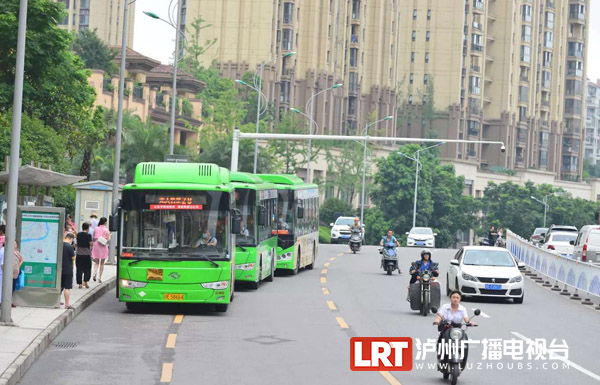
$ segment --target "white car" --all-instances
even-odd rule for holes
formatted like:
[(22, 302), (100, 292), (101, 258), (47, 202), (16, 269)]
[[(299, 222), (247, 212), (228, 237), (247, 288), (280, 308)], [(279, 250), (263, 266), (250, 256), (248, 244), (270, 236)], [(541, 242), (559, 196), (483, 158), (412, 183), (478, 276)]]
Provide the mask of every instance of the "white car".
[(341, 242), (348, 242), (351, 234), (350, 228), (354, 223), (355, 217), (338, 217), (335, 222), (330, 224), (331, 228), (332, 227), (330, 235), (331, 235), (331, 243), (333, 244)]
[(452, 290), (459, 290), (463, 295), (470, 296), (512, 298), (515, 303), (522, 303), (524, 298), (524, 279), (520, 271), (521, 268), (525, 268), (525, 264), (517, 261), (509, 251), (503, 248), (484, 246), (465, 246), (459, 250), (454, 259), (450, 261), (450, 265), (447, 275), (447, 295)]
[(433, 232), (432, 228), (422, 227), (415, 227), (410, 230), (410, 232), (405, 233), (408, 235), (407, 240), (407, 246), (411, 247), (416, 246), (435, 248), (435, 237), (437, 234)]
[(570, 243), (578, 238), (578, 234), (574, 232), (568, 231), (552, 231), (546, 239), (544, 243), (540, 245), (542, 248), (552, 250), (566, 257), (572, 258), (574, 250), (574, 245)]

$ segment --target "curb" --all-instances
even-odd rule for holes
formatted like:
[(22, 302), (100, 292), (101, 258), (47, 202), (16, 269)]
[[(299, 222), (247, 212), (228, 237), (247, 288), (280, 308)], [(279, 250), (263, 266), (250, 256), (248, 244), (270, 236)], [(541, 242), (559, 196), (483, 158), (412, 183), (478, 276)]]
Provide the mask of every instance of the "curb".
[(35, 338), (20, 354), (13, 362), (0, 376), (0, 385), (16, 385), (35, 362), (58, 335), (75, 317), (107, 292), (116, 287), (116, 276), (106, 281), (78, 300), (74, 305), (74, 309), (69, 311), (65, 311)]

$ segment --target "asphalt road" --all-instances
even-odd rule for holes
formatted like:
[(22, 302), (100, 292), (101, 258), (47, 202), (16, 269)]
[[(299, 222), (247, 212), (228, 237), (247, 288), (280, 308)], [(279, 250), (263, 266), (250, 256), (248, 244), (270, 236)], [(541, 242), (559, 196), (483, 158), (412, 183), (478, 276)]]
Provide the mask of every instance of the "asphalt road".
[[(423, 317), (412, 311), (406, 301), (407, 271), (410, 261), (418, 258), (419, 249), (400, 249), (403, 275), (386, 276), (379, 266), (379, 255), (374, 247), (365, 247), (356, 255), (349, 254), (346, 245), (322, 245), (315, 269), (295, 276), (276, 276), (274, 283), (263, 283), (257, 292), (237, 287), (236, 296), (227, 313), (213, 313), (209, 307), (164, 306), (130, 314), (114, 297), (114, 292), (108, 293), (76, 318), (54, 341), (54, 347), (47, 350), (19, 382), (24, 385), (53, 384), (246, 384), (447, 384), (433, 367), (436, 358), (430, 353), (422, 359), (415, 354), (414, 369), (409, 372), (352, 372), (349, 368), (349, 337), (410, 337), (424, 341), (437, 337), (437, 330), (431, 324), (435, 316)], [(576, 384), (600, 384), (600, 347), (597, 328), (600, 320), (600, 312), (563, 297), (526, 278), (525, 302), (520, 305), (500, 300), (463, 300), (470, 313), (477, 307), (484, 313), (475, 319), (480, 327), (468, 330), (473, 340), (496, 339), (513, 340), (534, 338), (565, 340), (568, 345), (568, 362), (528, 359), (525, 351), (520, 355), (524, 360), (516, 361), (504, 355), (499, 360), (483, 359), (483, 344), (474, 344), (468, 357), (473, 366), (460, 375), (459, 384)], [(435, 250), (433, 259), (441, 265), (441, 285), (445, 289), (445, 273), (455, 250)]]

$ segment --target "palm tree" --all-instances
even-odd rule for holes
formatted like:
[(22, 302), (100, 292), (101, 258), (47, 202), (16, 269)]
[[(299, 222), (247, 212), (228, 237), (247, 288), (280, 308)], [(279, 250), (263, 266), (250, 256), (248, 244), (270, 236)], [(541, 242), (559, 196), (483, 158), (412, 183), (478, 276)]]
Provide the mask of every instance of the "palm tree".
[(128, 181), (132, 180), (136, 164), (141, 162), (156, 161), (163, 161), (166, 152), (168, 148), (168, 138), (166, 125), (162, 125), (149, 121), (143, 122), (134, 115), (123, 121), (123, 141), (122, 162), (125, 166)]

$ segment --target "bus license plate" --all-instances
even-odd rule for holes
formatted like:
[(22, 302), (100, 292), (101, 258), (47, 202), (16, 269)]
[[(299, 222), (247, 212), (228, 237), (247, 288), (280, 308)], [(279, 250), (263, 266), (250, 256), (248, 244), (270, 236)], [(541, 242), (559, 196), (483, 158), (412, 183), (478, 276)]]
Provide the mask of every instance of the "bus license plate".
[(490, 290), (500, 290), (502, 289), (502, 285), (496, 284), (485, 284), (485, 289)]
[(173, 301), (183, 301), (184, 299), (184, 294), (164, 294), (163, 297), (164, 300)]

